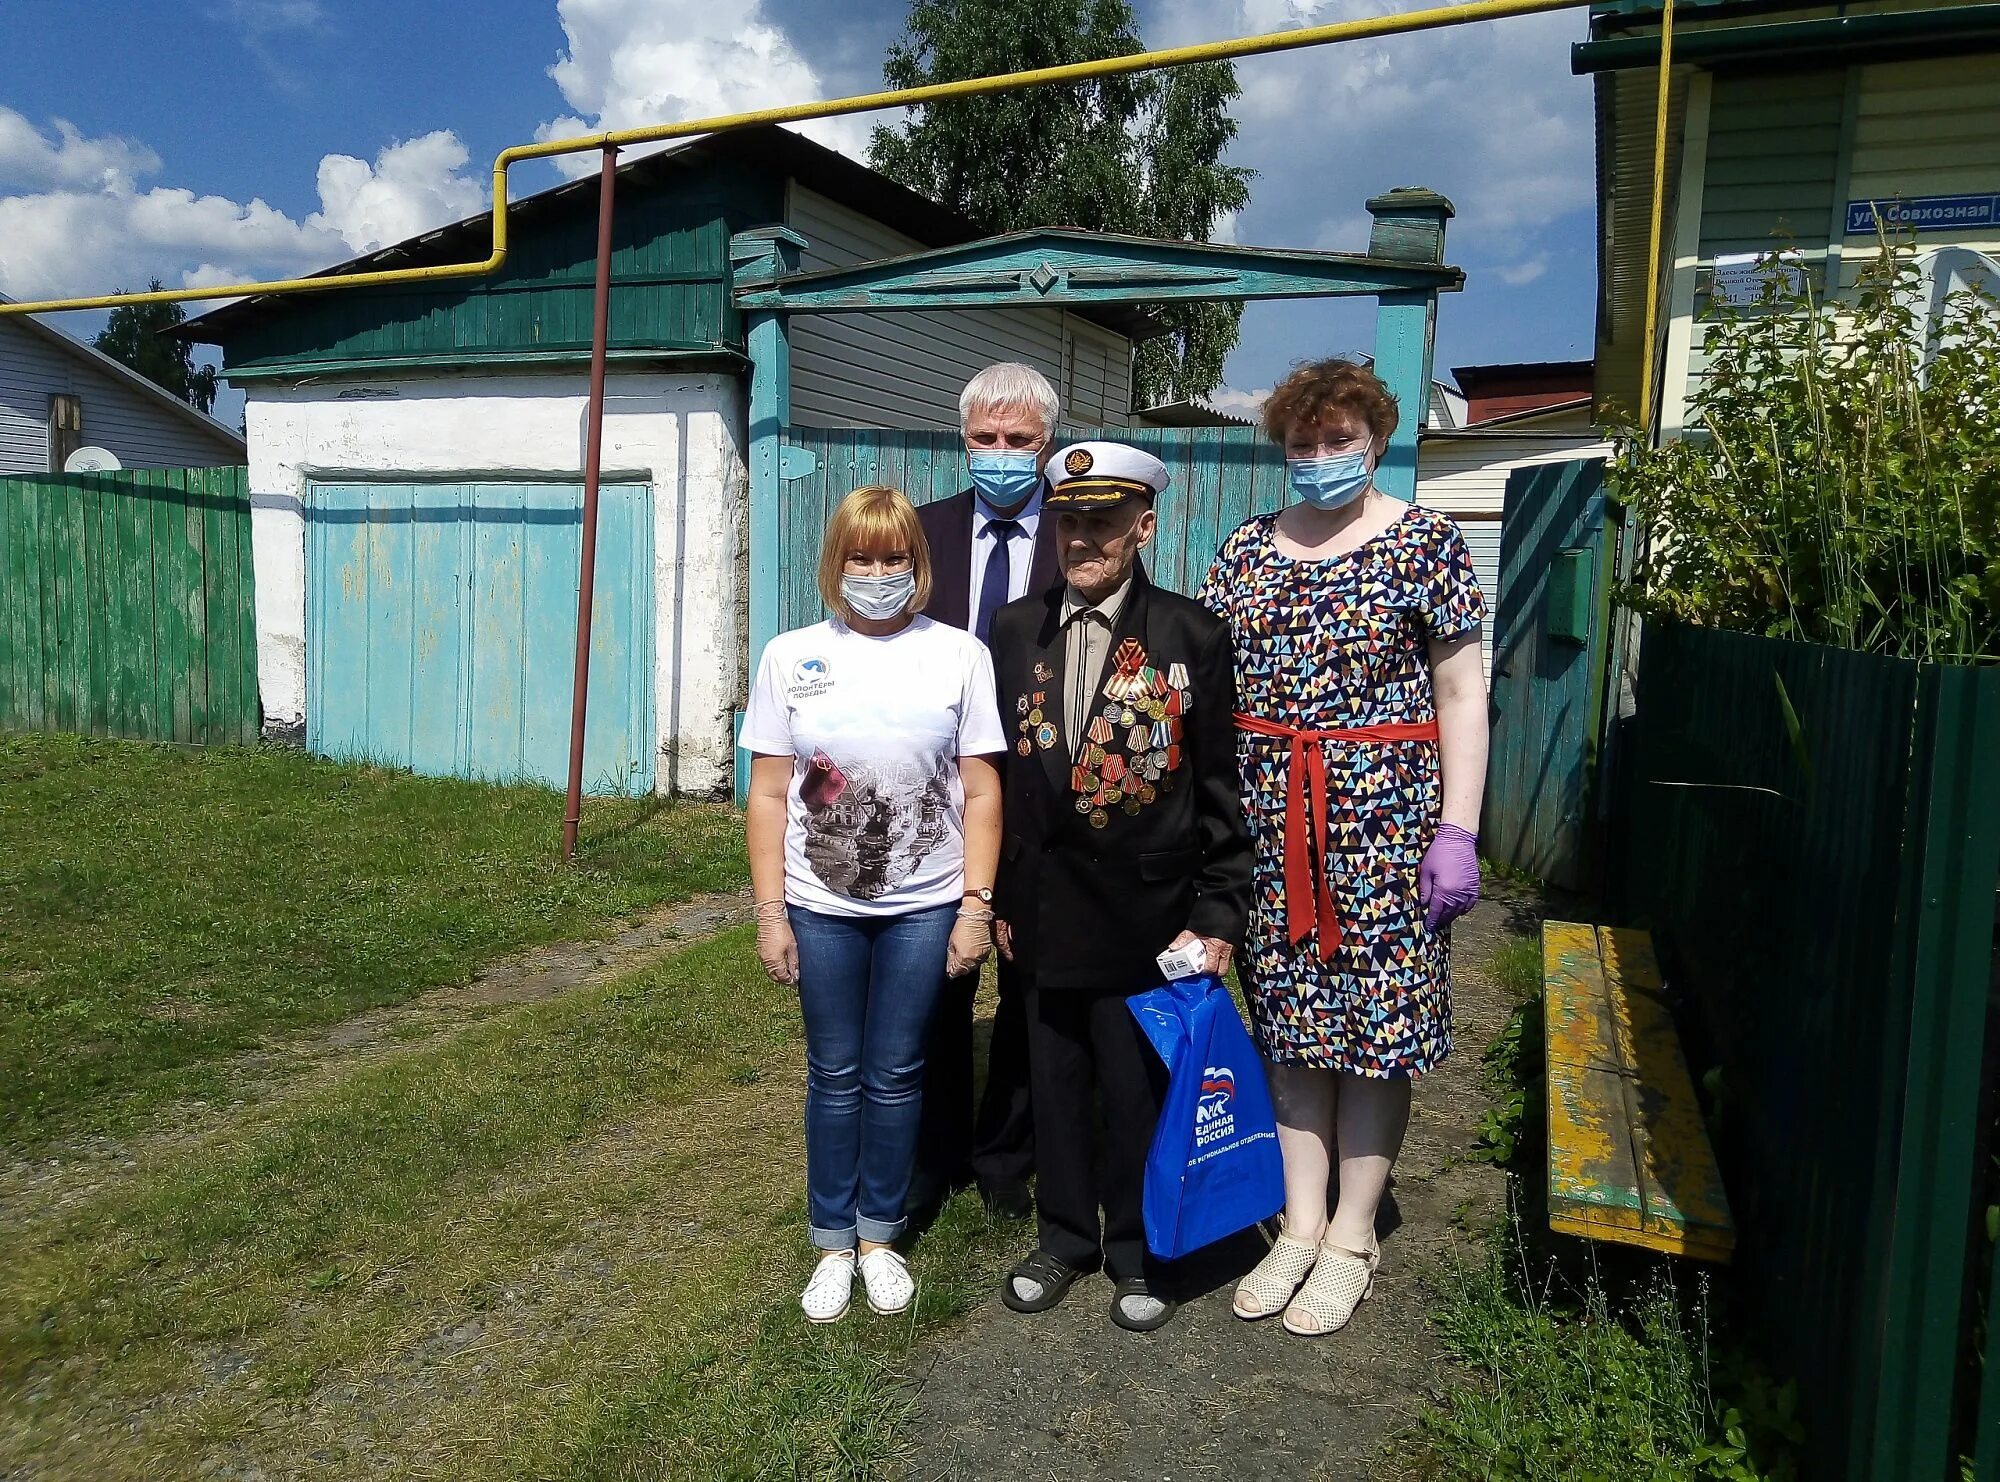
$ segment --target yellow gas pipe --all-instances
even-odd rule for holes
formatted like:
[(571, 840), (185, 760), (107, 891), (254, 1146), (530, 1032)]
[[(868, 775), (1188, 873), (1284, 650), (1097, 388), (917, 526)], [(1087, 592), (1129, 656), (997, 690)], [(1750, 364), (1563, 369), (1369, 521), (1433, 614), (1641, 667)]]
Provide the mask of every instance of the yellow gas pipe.
[[(508, 147), (497, 156), (493, 168), (492, 250), (481, 261), (282, 280), (0, 304), (0, 315), (109, 308), (124, 304), (299, 293), (482, 276), (498, 269), (506, 258), (507, 176), (514, 162), (772, 124), (783, 124), (1145, 71), (1576, 8), (1591, 0), (1470, 0), (1466, 3), (1267, 34), (921, 87)], [(1658, 219), (1660, 182), (1656, 168), (1654, 217)]]
[(1654, 358), (1657, 327), (1661, 246), (1671, 83), (1674, 0), (1664, 0), (1661, 28), (1656, 115), (1656, 130), (1649, 235), (1643, 339), (1641, 349), (1641, 384), (1638, 414), (1641, 434), (1649, 433), (1653, 426)]

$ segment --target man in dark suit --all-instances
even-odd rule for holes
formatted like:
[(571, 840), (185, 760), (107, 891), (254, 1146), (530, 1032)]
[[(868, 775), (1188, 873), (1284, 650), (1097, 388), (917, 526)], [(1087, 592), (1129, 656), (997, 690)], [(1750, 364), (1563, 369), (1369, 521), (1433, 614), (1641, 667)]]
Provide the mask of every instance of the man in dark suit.
[[(1008, 602), (1051, 587), (1058, 578), (1052, 522), (1042, 518), (1044, 474), (1060, 414), (1057, 394), (1043, 374), (1024, 364), (1001, 362), (977, 373), (960, 394), (960, 422), (973, 486), (954, 496), (919, 507), (918, 515), (932, 556), (933, 588), (924, 613), (935, 621), (966, 629), (987, 642), (993, 614)], [(937, 1010), (929, 1048), (917, 1164), (908, 1203), (915, 1212), (933, 1208), (953, 1185), (975, 1176), (988, 1208), (1007, 1217), (1024, 1217), (1033, 1210), (1027, 1186), (1034, 1162), (1022, 996), (1011, 969), (1002, 963), (985, 1094), (974, 1109), (973, 1004), (977, 973), (948, 981)]]
[[(1199, 941), (1208, 971), (1223, 972), (1246, 924), (1253, 857), (1239, 802), (1231, 640), (1226, 626), (1198, 603), (1152, 586), (1137, 558), (1156, 530), (1153, 502), (1168, 480), (1158, 459), (1120, 444), (1086, 441), (1057, 453), (1044, 503), (1055, 524), (1065, 585), (1001, 609), (991, 634), (997, 693), (1015, 741), (1004, 762), (1003, 842), (995, 895), (997, 942), (1025, 991), (1038, 1171), (1039, 1248), (1009, 1272), (1002, 1299), (1016, 1311), (1039, 1312), (1055, 1305), (1078, 1276), (1101, 1265), (1115, 1282), (1112, 1322), (1145, 1332), (1166, 1322), (1174, 1305), (1143, 1239), (1143, 1169), (1166, 1081), (1166, 1072), (1125, 1001), (1163, 981), (1158, 954)], [(1102, 1105), (1105, 1145), (1094, 1135), (1094, 1103)]]

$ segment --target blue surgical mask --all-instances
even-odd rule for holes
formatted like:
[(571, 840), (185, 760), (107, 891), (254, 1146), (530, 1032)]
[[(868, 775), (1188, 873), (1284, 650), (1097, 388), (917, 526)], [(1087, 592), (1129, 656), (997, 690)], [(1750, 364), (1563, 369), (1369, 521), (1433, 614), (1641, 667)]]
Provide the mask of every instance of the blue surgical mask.
[(914, 569), (877, 577), (842, 575), (841, 590), (843, 598), (856, 615), (871, 620), (887, 620), (900, 614), (910, 602), (915, 592), (916, 580)]
[(988, 506), (1003, 510), (1012, 510), (1024, 503), (1040, 484), (1039, 455), (1036, 451), (976, 451), (969, 454), (968, 462), (974, 488)]
[(1369, 486), (1371, 475), (1365, 450), (1352, 453), (1286, 460), (1290, 487), (1300, 499), (1322, 510), (1337, 509), (1350, 503)]

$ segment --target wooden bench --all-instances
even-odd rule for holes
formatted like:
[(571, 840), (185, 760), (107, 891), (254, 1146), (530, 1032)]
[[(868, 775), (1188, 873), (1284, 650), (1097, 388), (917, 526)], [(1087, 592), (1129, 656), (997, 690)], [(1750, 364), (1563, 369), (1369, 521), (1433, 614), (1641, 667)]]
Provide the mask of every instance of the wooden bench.
[(1542, 928), (1545, 981), (1550, 1224), (1554, 1231), (1714, 1261), (1727, 1261), (1734, 1249), (1734, 1227), (1687, 1065), (1662, 993), (1662, 981), (1649, 935), (1642, 931), (1551, 921)]

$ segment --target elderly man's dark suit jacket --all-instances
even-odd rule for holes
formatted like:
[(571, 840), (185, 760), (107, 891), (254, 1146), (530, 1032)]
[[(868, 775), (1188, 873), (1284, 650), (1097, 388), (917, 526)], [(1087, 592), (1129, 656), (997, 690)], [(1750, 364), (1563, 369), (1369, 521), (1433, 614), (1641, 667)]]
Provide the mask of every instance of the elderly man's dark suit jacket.
[[(995, 905), (1012, 930), (1015, 958), (1026, 982), (1037, 988), (1139, 991), (1161, 981), (1155, 957), (1184, 929), (1240, 945), (1250, 903), (1252, 852), (1239, 801), (1232, 649), (1226, 624), (1196, 602), (1152, 585), (1141, 568), (1121, 608), (1091, 715), (1112, 733), (1094, 766), (1088, 749), (1079, 767), (1067, 729), (1062, 588), (1013, 603), (995, 614), (992, 639), (999, 703), (1011, 747), (1005, 758), (1003, 842)], [(1121, 648), (1131, 671), (1123, 686), (1148, 685), (1146, 700), (1170, 712), (1147, 723), (1143, 745), (1135, 729), (1149, 717), (1116, 696)], [(1103, 807), (1107, 774), (1119, 779), (1117, 800)], [(1173, 764), (1154, 782), (1145, 777), (1162, 754)]]
[[(975, 492), (969, 488), (954, 496), (918, 506), (918, 515), (931, 555), (933, 571), (932, 593), (924, 614), (939, 622), (970, 631), (971, 626), (970, 595)], [(1059, 573), (1055, 547), (1053, 514), (1045, 512), (1039, 520), (1026, 595), (1040, 593), (1057, 581)]]

